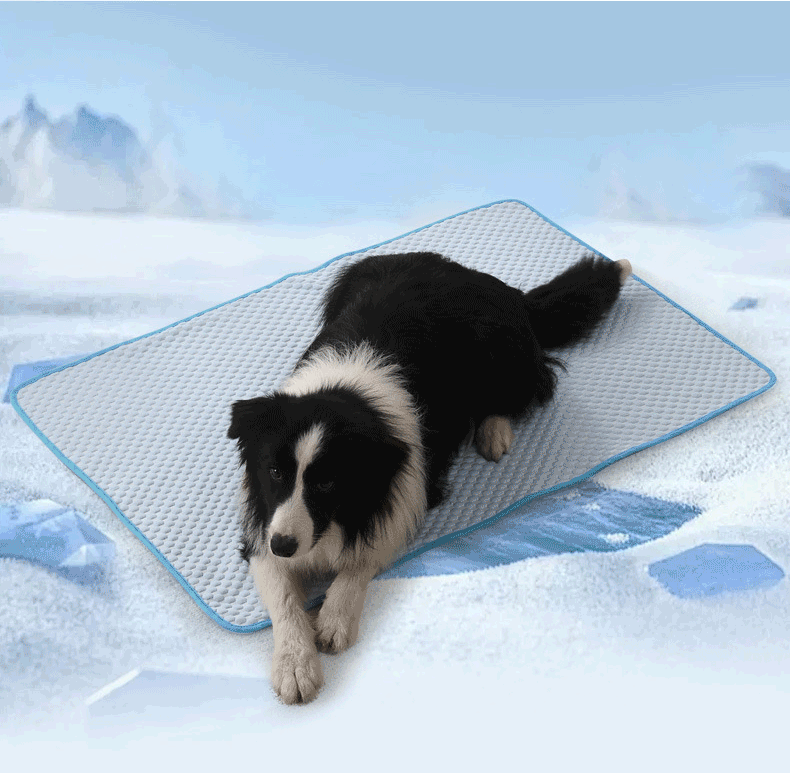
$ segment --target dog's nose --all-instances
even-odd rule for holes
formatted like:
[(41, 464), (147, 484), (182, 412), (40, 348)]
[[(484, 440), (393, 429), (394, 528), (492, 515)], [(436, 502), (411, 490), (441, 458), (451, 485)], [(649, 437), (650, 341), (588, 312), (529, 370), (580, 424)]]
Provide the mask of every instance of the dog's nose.
[(272, 552), (276, 555), (282, 557), (291, 557), (296, 551), (298, 547), (298, 541), (293, 537), (277, 533), (272, 536), (270, 543)]

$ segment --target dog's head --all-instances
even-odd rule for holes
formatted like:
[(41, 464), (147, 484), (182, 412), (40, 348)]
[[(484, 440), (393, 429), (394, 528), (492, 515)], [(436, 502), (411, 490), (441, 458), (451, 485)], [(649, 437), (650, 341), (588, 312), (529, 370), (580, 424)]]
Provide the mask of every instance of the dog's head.
[(392, 483), (408, 455), (408, 447), (391, 435), (381, 418), (355, 394), (336, 391), (297, 397), (281, 393), (234, 403), (228, 437), (237, 440), (241, 464), (244, 468), (247, 508), (243, 524), (246, 544), (284, 558), (306, 556), (334, 521), (341, 527), (346, 545), (370, 537), (378, 518), (383, 517)]

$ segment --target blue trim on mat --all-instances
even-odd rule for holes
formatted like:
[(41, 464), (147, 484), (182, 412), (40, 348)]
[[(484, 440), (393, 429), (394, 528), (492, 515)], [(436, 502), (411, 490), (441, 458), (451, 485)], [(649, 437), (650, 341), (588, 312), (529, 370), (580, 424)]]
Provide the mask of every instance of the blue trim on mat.
[[(10, 395), (10, 403), (28, 426), (63, 463), (97, 493), (135, 536), (142, 542), (176, 579), (205, 613), (222, 627), (234, 632), (253, 632), (271, 626), (270, 619), (244, 626), (233, 624), (223, 619), (203, 601), (185, 579), (158, 550), (120, 510), (111, 498), (86, 474), (69, 460), (38, 428), (18, 403), (17, 396), (21, 390), (43, 378), (119, 348), (153, 336), (246, 297), (270, 288), (291, 277), (314, 273), (341, 259), (383, 246), (451, 219), (476, 211), (507, 203), (516, 203), (526, 207), (545, 221), (593, 252), (610, 259), (524, 202), (516, 199), (505, 199), (457, 213), (374, 245), (342, 254), (310, 270), (288, 274), (269, 284), (154, 331), (115, 345), (31, 379), (16, 387)], [(776, 376), (769, 368), (648, 283), (634, 276), (636, 280), (682, 311), (707, 330), (764, 370), (769, 375), (769, 381), (765, 386), (665, 435), (634, 447), (606, 460), (580, 476), (542, 491), (528, 495), (479, 523), (440, 538), (407, 554), (388, 568), (395, 567), (437, 546), (445, 544), (456, 538), (485, 527), (538, 497), (576, 484), (591, 477), (604, 468), (626, 457), (675, 437), (704, 423), (771, 388), (776, 382)], [(308, 608), (316, 607), (322, 600), (320, 596)]]

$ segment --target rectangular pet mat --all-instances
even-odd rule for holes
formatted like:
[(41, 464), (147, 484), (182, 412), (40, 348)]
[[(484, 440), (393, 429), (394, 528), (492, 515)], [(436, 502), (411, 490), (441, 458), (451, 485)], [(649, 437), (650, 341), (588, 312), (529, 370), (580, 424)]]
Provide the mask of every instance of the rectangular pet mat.
[[(369, 248), (337, 257), (311, 272), (289, 275), (270, 285), (142, 337), (120, 344), (17, 387), (10, 398), (16, 410), (48, 447), (106, 501), (108, 505), (169, 570), (208, 616), (229, 630), (247, 632), (271, 625), (239, 552), (238, 495), (241, 479), (235, 443), (226, 437), (232, 402), (270, 392), (282, 383), (317, 332), (322, 294), (341, 267), (369, 255), (432, 250), (526, 290), (547, 281), (593, 250), (525, 204), (510, 199), (467, 211)], [(617, 460), (690, 429), (772, 387), (776, 376), (766, 367), (635, 275), (627, 281), (613, 310), (590, 339), (559, 353), (567, 366), (554, 400), (517, 425), (514, 446), (498, 464), (486, 462), (471, 448), (464, 450), (450, 473), (448, 500), (429, 512), (421, 530), (398, 561), (403, 561), (504, 516), (534, 497), (580, 481)], [(519, 379), (519, 363), (513, 363), (513, 379)]]

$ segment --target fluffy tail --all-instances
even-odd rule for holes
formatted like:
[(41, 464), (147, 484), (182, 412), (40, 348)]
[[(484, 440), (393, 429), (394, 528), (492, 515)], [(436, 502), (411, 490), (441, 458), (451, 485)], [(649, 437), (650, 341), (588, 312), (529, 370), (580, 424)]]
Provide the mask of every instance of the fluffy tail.
[(627, 259), (613, 262), (601, 257), (590, 257), (583, 259), (547, 283), (525, 293), (530, 323), (540, 345), (545, 349), (559, 348), (574, 343), (591, 331), (607, 313), (619, 295), (622, 286), (633, 270)]

